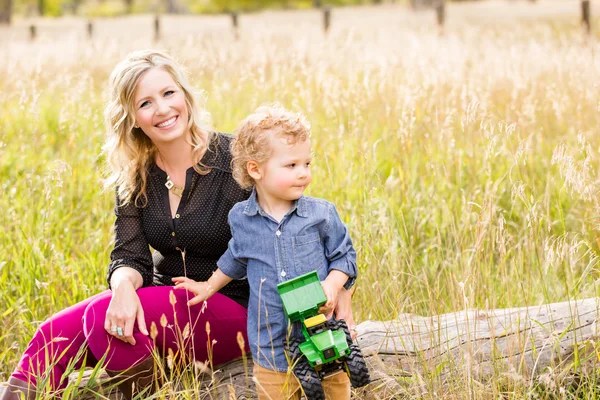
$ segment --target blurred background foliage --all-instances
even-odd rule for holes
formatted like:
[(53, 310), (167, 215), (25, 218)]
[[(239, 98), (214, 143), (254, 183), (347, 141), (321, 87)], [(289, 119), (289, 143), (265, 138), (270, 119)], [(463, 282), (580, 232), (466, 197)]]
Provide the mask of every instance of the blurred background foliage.
[(276, 9), (302, 9), (321, 6), (336, 6), (378, 3), (382, 0), (12, 0), (12, 6), (13, 16), (44, 16), (55, 17), (67, 15), (94, 16), (113, 16), (129, 14), (137, 14), (153, 12), (185, 13), (201, 13), (205, 14), (229, 12), (251, 12), (269, 8)]

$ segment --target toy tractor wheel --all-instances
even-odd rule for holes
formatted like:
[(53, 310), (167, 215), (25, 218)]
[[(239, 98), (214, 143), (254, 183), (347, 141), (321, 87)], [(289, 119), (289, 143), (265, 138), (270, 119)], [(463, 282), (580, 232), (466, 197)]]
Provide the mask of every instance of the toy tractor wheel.
[(321, 381), (316, 371), (311, 367), (306, 358), (303, 355), (297, 362), (294, 368), (294, 373), (301, 385), (307, 400), (325, 400), (325, 395), (323, 390)]
[(293, 361), (300, 355), (299, 352), (299, 345), (301, 344), (301, 340), (297, 338), (289, 338), (284, 344), (284, 350), (290, 360)]
[(350, 352), (346, 360), (346, 367), (348, 372), (352, 387), (356, 388), (361, 387), (367, 385), (370, 381), (369, 372), (364, 359), (361, 351), (358, 346), (354, 344), (350, 346)]
[(350, 346), (354, 343), (353, 342), (349, 329), (345, 320), (337, 320), (333, 319), (328, 322), (329, 326), (329, 329), (333, 331), (338, 330), (343, 330), (346, 336), (346, 339), (349, 347)]

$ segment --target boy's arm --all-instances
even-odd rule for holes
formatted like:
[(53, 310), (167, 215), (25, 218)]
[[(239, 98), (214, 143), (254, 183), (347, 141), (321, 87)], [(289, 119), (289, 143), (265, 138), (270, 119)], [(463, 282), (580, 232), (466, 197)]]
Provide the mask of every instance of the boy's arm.
[(227, 276), (233, 279), (243, 279), (247, 274), (247, 259), (244, 255), (242, 250), (243, 246), (244, 236), (239, 234), (242, 228), (238, 219), (240, 218), (239, 213), (236, 213), (237, 205), (229, 212), (228, 220), (232, 236), (228, 244), (228, 248), (227, 249), (217, 262), (218, 269)]
[(171, 279), (175, 284), (176, 282), (175, 289), (185, 289), (197, 295), (191, 299), (187, 303), (190, 307), (206, 300), (230, 282), (233, 279), (226, 275), (221, 271), (218, 268), (206, 282), (197, 282), (186, 277), (178, 277)]
[(349, 289), (354, 285), (358, 272), (356, 261), (356, 253), (349, 235), (347, 228), (341, 220), (334, 205), (329, 202), (328, 217), (324, 232), (325, 255), (328, 262), (328, 269), (329, 273), (326, 280), (334, 280), (330, 283), (337, 285), (344, 277), (346, 278), (340, 286)]

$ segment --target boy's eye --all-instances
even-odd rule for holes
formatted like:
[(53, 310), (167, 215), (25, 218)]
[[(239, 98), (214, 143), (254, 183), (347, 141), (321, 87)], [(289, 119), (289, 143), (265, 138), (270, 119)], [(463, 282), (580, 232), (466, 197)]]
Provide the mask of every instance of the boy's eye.
[(288, 164), (287, 167), (289, 168), (293, 168), (297, 165), (294, 163), (290, 163), (292, 164)]
[(308, 167), (310, 166), (312, 161), (308, 162), (305, 164), (307, 168)]

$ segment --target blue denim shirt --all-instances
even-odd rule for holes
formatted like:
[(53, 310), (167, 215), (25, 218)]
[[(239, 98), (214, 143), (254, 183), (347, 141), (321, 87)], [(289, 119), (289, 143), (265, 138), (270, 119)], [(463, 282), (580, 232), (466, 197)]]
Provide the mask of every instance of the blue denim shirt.
[(287, 333), (288, 323), (277, 288), (277, 284), (317, 269), (320, 280), (325, 280), (330, 270), (339, 270), (350, 276), (344, 288), (351, 288), (357, 275), (356, 254), (346, 227), (341, 221), (334, 205), (324, 200), (303, 196), (297, 200), (290, 211), (278, 222), (259, 207), (254, 190), (248, 200), (237, 203), (229, 212), (229, 223), (232, 235), (228, 248), (217, 263), (222, 272), (234, 279), (247, 278), (250, 286), (250, 296), (248, 310), (248, 338), (254, 361), (264, 368), (285, 372), (289, 366), (284, 351), (283, 342)]

